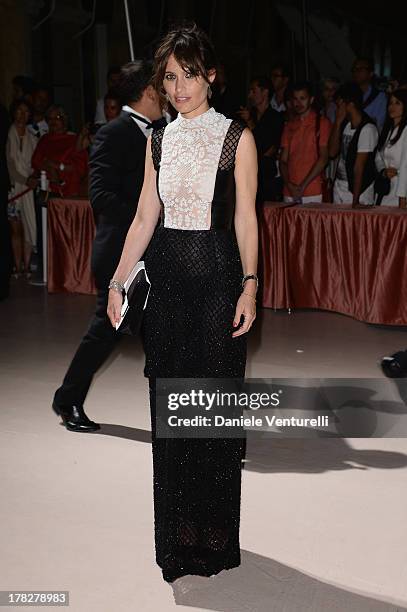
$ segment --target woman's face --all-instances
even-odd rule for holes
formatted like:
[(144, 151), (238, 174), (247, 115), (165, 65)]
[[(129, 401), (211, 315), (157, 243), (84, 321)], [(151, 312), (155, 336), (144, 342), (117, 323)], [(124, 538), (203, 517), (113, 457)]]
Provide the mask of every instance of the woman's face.
[(50, 133), (57, 133), (61, 134), (66, 132), (66, 128), (65, 121), (64, 117), (56, 109), (50, 111), (48, 115), (48, 124)]
[(112, 98), (112, 99), (109, 98), (105, 100), (104, 105), (104, 109), (105, 115), (107, 122), (108, 122), (116, 118), (120, 113), (121, 108), (119, 104), (118, 100)]
[(401, 118), (403, 114), (404, 106), (402, 102), (397, 98), (395, 96), (391, 96), (390, 101), (388, 107), (388, 112), (390, 117), (393, 121)]
[[(194, 76), (186, 70), (183, 69), (172, 54), (169, 58), (166, 68), (163, 83), (164, 89), (173, 107), (180, 113), (195, 116), (194, 111), (199, 111), (198, 114), (208, 108), (207, 96), (208, 90), (208, 82), (201, 76)], [(214, 69), (209, 75), (209, 81), (213, 83), (216, 73)]]
[(28, 106), (25, 104), (20, 104), (17, 108), (15, 112), (15, 123), (25, 125), (28, 123), (30, 116), (30, 112)]

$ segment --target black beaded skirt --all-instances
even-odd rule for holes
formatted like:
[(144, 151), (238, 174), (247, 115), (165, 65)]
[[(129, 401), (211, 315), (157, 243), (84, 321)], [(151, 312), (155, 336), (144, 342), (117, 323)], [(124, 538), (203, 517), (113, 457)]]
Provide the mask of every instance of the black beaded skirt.
[(172, 378), (244, 378), (246, 359), (246, 335), (232, 338), (234, 312), (241, 289), (242, 268), (236, 238), (232, 232), (224, 230), (177, 230), (159, 226), (156, 231), (144, 257), (147, 272), (151, 282), (151, 290), (143, 321), (142, 335), (146, 359), (144, 374), (149, 377), (152, 433), (155, 537), (156, 561), (162, 569), (164, 579), (170, 582), (183, 575), (192, 574), (207, 576), (240, 565), (239, 526), (240, 522), (241, 470), (246, 447), (246, 438), (182, 438), (159, 438), (155, 432), (155, 379), (159, 377)]

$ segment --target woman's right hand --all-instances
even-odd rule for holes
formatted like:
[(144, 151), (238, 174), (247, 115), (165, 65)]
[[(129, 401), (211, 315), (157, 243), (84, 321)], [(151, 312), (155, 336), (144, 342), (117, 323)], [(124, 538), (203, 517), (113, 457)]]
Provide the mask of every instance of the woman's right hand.
[(122, 295), (117, 291), (110, 289), (109, 292), (107, 312), (110, 321), (113, 327), (120, 321), (120, 317), (121, 309), (123, 301)]

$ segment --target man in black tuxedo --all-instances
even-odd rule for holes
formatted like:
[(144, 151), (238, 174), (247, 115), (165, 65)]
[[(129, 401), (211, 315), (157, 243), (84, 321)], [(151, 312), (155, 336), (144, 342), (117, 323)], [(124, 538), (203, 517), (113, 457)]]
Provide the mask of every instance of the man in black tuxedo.
[(151, 84), (152, 68), (148, 62), (132, 62), (122, 67), (118, 87), (118, 93), (125, 104), (119, 117), (100, 128), (93, 143), (90, 160), (90, 198), (95, 217), (97, 229), (92, 252), (92, 268), (98, 291), (95, 313), (67, 371), (62, 384), (54, 395), (53, 410), (60, 415), (67, 429), (73, 431), (93, 431), (99, 429), (100, 425), (88, 419), (82, 407), (94, 375), (111, 353), (120, 338), (107, 317), (108, 285), (118, 264), (128, 230), (135, 214), (143, 182), (147, 138), (152, 133), (153, 121), (158, 122), (162, 119), (159, 96)]

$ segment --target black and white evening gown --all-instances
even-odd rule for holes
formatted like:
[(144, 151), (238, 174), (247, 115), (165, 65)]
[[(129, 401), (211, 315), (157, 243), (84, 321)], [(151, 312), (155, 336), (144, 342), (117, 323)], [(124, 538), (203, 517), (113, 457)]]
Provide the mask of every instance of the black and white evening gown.
[(155, 430), (155, 381), (156, 377), (199, 378), (244, 378), (246, 359), (246, 334), (232, 339), (232, 324), (236, 306), (241, 290), (242, 266), (233, 226), (235, 199), (234, 163), (236, 150), (243, 127), (211, 108), (197, 117), (186, 119), (179, 114), (175, 121), (152, 133), (152, 156), (157, 175), (157, 187), (162, 206), (161, 219), (144, 257), (147, 270), (152, 286), (143, 322), (142, 334), (146, 360), (144, 374), (149, 378), (152, 430), (155, 541), (156, 559), (166, 581), (170, 582), (185, 574), (211, 575), (240, 564), (239, 529), (240, 519), (241, 471), (246, 445), (246, 438), (169, 439), (157, 437)]

